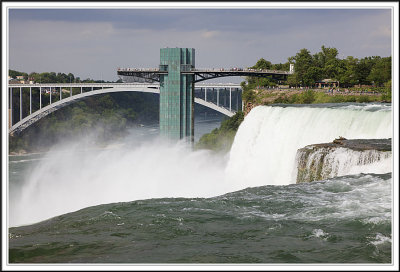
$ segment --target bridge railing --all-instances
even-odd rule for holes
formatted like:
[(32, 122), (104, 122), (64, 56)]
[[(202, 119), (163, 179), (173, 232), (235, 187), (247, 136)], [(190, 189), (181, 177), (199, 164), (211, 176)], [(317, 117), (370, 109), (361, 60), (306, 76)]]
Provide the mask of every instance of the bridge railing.
[(198, 68), (196, 69), (192, 69), (192, 71), (197, 72), (251, 72), (272, 73), (289, 74), (293, 73), (289, 71), (275, 70), (265, 69), (261, 69), (241, 68), (227, 68), (229, 69), (223, 68)]
[[(292, 71), (275, 70), (267, 69), (260, 69), (244, 68), (240, 68), (234, 67), (236, 68), (200, 68), (184, 69), (185, 72), (250, 72), (261, 73), (282, 74), (291, 74), (294, 72)], [(161, 70), (158, 68), (118, 68), (117, 71), (136, 72), (164, 72), (167, 70), (163, 69)]]

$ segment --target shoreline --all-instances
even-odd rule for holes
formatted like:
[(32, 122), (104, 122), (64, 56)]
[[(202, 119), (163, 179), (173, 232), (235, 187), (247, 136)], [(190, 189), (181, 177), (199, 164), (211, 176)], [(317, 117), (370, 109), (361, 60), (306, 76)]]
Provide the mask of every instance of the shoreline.
[[(22, 156), (39, 155), (45, 154), (51, 151), (51, 149), (50, 149), (46, 151), (42, 151), (28, 152), (24, 150), (24, 152), (11, 152), (7, 155), (10, 157)], [(94, 150), (105, 150), (123, 146), (125, 144), (111, 144), (106, 146), (100, 147), (102, 146), (97, 147), (80, 149), (82, 152)]]

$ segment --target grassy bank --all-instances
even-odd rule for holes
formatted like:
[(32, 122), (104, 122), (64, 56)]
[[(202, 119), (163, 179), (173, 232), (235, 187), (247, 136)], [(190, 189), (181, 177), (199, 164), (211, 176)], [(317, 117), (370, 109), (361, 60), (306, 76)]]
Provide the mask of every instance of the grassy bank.
[(390, 91), (355, 91), (351, 90), (343, 91), (333, 91), (308, 89), (309, 90), (280, 90), (270, 89), (272, 90), (264, 89), (259, 90), (250, 90), (245, 92), (244, 96), (245, 104), (250, 103), (254, 105), (266, 105), (279, 103), (292, 104), (310, 104), (333, 103), (356, 102), (360, 103), (377, 102), (384, 102), (391, 103), (391, 96)]

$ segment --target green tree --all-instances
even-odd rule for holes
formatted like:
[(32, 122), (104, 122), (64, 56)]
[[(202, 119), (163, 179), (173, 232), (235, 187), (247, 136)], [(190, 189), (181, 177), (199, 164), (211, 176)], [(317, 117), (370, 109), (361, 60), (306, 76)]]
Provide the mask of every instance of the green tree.
[(323, 46), (321, 47), (321, 51), (314, 55), (315, 63), (315, 65), (319, 66), (321, 68), (325, 68), (326, 65), (334, 60), (336, 60), (337, 59), (338, 51), (336, 48), (332, 48)]
[(262, 58), (257, 61), (257, 63), (253, 66), (249, 68), (254, 69), (271, 69), (272, 65), (270, 61), (268, 61), (263, 58)]
[(354, 85), (358, 83), (357, 75), (357, 71), (358, 59), (351, 56), (348, 56), (347, 58), (341, 61), (342, 62), (341, 67), (345, 67), (340, 72), (337, 79), (340, 81), (341, 86), (350, 86)]
[(367, 79), (368, 80), (375, 83), (375, 85), (380, 86), (381, 86), (386, 82), (387, 82), (392, 79), (391, 78), (391, 57), (388, 57), (384, 58), (378, 58), (374, 66), (372, 67)]
[(313, 59), (310, 53), (311, 52), (304, 48), (298, 52), (294, 58), (295, 63), (295, 67), (296, 81), (300, 83), (301, 85), (306, 86), (310, 84), (312, 79), (311, 75), (307, 75), (308, 70), (312, 67), (313, 63)]
[(287, 84), (290, 86), (295, 87), (300, 84), (299, 80), (298, 79), (296, 72), (295, 74), (292, 74), (287, 77)]
[(24, 76), (25, 79), (27, 79), (28, 75), (27, 73), (21, 72), (14, 70), (9, 69), (9, 75), (10, 77), (15, 79), (18, 76)]
[(360, 59), (356, 67), (356, 77), (358, 81), (359, 84), (371, 84), (371, 80), (369, 79), (368, 78), (370, 74), (373, 67), (380, 57), (379, 56), (376, 56), (372, 57), (366, 57), (362, 59)]

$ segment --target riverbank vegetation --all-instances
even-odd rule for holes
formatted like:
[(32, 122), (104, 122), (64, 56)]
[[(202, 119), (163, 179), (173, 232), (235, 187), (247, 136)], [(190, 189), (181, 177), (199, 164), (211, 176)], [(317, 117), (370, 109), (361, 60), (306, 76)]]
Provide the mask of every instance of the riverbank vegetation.
[(244, 118), (244, 114), (242, 111), (238, 111), (234, 116), (223, 121), (222, 122), (220, 127), (213, 130), (209, 133), (203, 135), (195, 145), (195, 149), (209, 149), (213, 150), (217, 152), (225, 152), (229, 151), (231, 147), (238, 128)]

